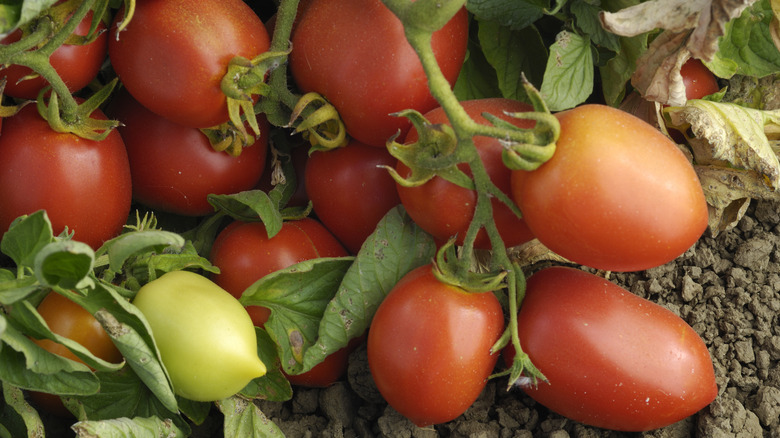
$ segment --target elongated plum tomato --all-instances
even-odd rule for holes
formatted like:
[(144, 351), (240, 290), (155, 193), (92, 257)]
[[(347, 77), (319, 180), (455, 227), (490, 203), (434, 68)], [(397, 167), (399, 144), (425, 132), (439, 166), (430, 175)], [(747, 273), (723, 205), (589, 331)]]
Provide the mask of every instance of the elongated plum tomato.
[(597, 427), (623, 431), (643, 431), (663, 427), (694, 414), (714, 400), (718, 392), (711, 358), (704, 342), (688, 324), (669, 310), (633, 294), (615, 284), (595, 275), (574, 268), (552, 267), (535, 273), (528, 279), (526, 293), (518, 315), (518, 332), (521, 346), (535, 365), (547, 378), (549, 383), (540, 382), (537, 387), (524, 386), (523, 390), (541, 404), (568, 418)]
[(189, 271), (171, 271), (141, 287), (133, 301), (148, 322), (163, 363), (169, 374), (175, 394), (196, 401), (214, 401), (228, 397), (238, 392), (252, 380), (265, 374), (267, 369), (257, 355), (257, 340), (254, 326), (244, 307), (233, 296), (205, 277)]
[(529, 172), (519, 170), (512, 173), (512, 195), (532, 233), (552, 251), (574, 262), (603, 270), (620, 271), (634, 271), (645, 270), (669, 262), (684, 252), (696, 242), (705, 230), (708, 220), (708, 208), (700, 182), (693, 167), (673, 141), (641, 119), (612, 107), (592, 104), (582, 106), (557, 114), (562, 129), (554, 156), (536, 170)]
[[(0, 142), (0, 233), (4, 233), (15, 218), (45, 208), (55, 233), (60, 233), (66, 228), (74, 233), (74, 239), (88, 244), (95, 249), (121, 232), (130, 211), (132, 190), (129, 164), (123, 141), (119, 133), (114, 129), (103, 141), (88, 140), (69, 133), (59, 133), (52, 130), (49, 125), (38, 113), (35, 105), (27, 105), (13, 116), (5, 119)], [(105, 119), (104, 113), (97, 109), (91, 117)]]
[(269, 49), (270, 39), (262, 21), (247, 4), (240, 0), (166, 0), (166, 1), (137, 1), (133, 16), (126, 29), (116, 35), (117, 25), (124, 17), (124, 10), (117, 14), (114, 20), (109, 41), (109, 56), (113, 67), (122, 82), (137, 100), (152, 111), (179, 124), (200, 128), (216, 126), (228, 120), (227, 99), (221, 88), (221, 82), (230, 61), (238, 55), (250, 60)]
[[(82, 307), (59, 293), (51, 292), (38, 304), (37, 310), (52, 332), (77, 342), (86, 348), (95, 356), (108, 362), (117, 363), (122, 362), (122, 356), (107, 333), (96, 318)], [(73, 414), (66, 409), (57, 395), (39, 392), (30, 392), (29, 396), (35, 404), (52, 414), (63, 417), (69, 417)], [(47, 339), (35, 339), (34, 342), (47, 351), (81, 363), (84, 362), (63, 345)]]
[[(440, 241), (445, 241), (452, 236), (457, 236), (457, 244), (462, 244), (469, 225), (474, 215), (477, 198), (476, 191), (463, 188), (437, 176), (420, 186), (414, 187), (396, 186), (402, 203), (410, 216), (420, 227)], [(533, 109), (530, 105), (513, 100), (500, 98), (461, 101), (462, 106), (469, 116), (478, 123), (488, 125), (488, 120), (481, 115), (489, 113), (522, 128), (532, 128), (535, 122), (529, 120), (512, 117), (506, 114), (531, 111)], [(498, 139), (478, 136), (473, 138), (474, 144), (491, 181), (509, 197), (511, 193), (511, 171), (503, 164), (502, 157), (503, 147)], [(505, 204), (494, 197), (491, 200), (493, 211), (493, 217), (501, 237), (507, 247), (515, 246), (531, 240), (533, 236), (524, 220), (520, 218)], [(425, 118), (432, 124), (451, 124), (441, 106), (425, 114)], [(491, 245), (486, 232), (481, 229), (473, 245), (478, 248), (489, 249)], [(412, 171), (399, 161), (395, 168), (402, 177), (408, 177)], [(409, 144), (418, 140), (417, 130), (411, 129), (403, 142)], [(462, 164), (458, 167), (467, 174), (472, 175), (466, 164)]]
[(370, 325), (367, 341), (367, 352), (370, 371), (380, 393), (391, 406), (419, 427), (446, 422), (459, 416), (478, 398), (495, 366), (498, 354), (491, 354), (490, 349), (502, 334), (504, 327), (504, 319), (501, 306), (493, 293), (469, 293), (460, 288), (442, 283), (435, 277), (430, 264), (417, 268), (406, 275), (394, 286), (379, 306)]
[[(98, 25), (97, 30), (98, 34), (91, 43), (82, 45), (63, 44), (56, 49), (49, 58), (49, 62), (64, 82), (71, 93), (78, 91), (88, 85), (97, 75), (107, 55), (107, 40), (106, 25), (101, 21)], [(30, 99), (36, 98), (40, 90), (48, 85), (47, 81), (39, 75), (22, 80), (21, 79), (33, 74), (31, 68), (19, 65), (12, 65), (0, 70), (0, 77), (5, 76), (7, 81), (4, 91), (5, 95), (17, 98)], [(90, 10), (74, 31), (74, 35), (86, 36), (90, 28), (93, 14)], [(0, 43), (5, 45), (18, 41), (22, 36), (22, 31), (18, 29), (4, 38)]]
[[(297, 85), (305, 92), (315, 91), (328, 99), (338, 111), (350, 135), (358, 141), (373, 146), (384, 147), (387, 140), (398, 132), (405, 133), (411, 125), (407, 119), (390, 115), (407, 108), (426, 113), (438, 105), (430, 93), (427, 80), (418, 57), (406, 39), (401, 21), (379, 0), (310, 0), (300, 13), (292, 35), (293, 50), (289, 58), (291, 73)], [(451, 85), (455, 83), (465, 58), (468, 36), (468, 14), (464, 8), (432, 36), (431, 45), (442, 72)]]
[(252, 144), (243, 148), (240, 156), (233, 156), (223, 151), (215, 151), (205, 134), (198, 129), (175, 123), (146, 109), (122, 89), (107, 109), (110, 115), (123, 123), (119, 130), (125, 142), (132, 176), (134, 200), (147, 206), (164, 211), (187, 216), (202, 216), (214, 212), (214, 208), (207, 200), (208, 194), (230, 194), (252, 189), (258, 184), (264, 168), (267, 152), (269, 126), (264, 116), (258, 118), (261, 133)]

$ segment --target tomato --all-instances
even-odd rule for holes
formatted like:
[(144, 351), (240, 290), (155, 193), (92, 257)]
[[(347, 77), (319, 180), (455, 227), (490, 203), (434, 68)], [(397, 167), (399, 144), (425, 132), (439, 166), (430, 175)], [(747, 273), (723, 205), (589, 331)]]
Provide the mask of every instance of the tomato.
[[(109, 362), (120, 363), (123, 359), (121, 354), (96, 318), (86, 310), (74, 302), (59, 293), (51, 292), (38, 305), (37, 310), (52, 332), (77, 342), (89, 350), (94, 356)], [(73, 416), (64, 406), (58, 396), (46, 393), (36, 392), (30, 392), (30, 398), (39, 406), (43, 408), (48, 412), (60, 416)], [(47, 339), (32, 339), (36, 344), (50, 352), (78, 362), (84, 362), (63, 345)]]
[(602, 428), (624, 431), (642, 431), (663, 427), (692, 415), (714, 400), (718, 392), (712, 363), (706, 344), (691, 327), (668, 309), (637, 296), (602, 278), (575, 268), (553, 267), (538, 271), (528, 279), (526, 294), (518, 315), (518, 332), (521, 346), (535, 365), (547, 378), (549, 383), (540, 382), (537, 387), (526, 385), (522, 389), (538, 402), (558, 413), (576, 421)]
[[(285, 222), (278, 233), (269, 239), (264, 225), (259, 222), (233, 222), (220, 232), (213, 244), (209, 258), (212, 263), (220, 269), (220, 273), (211, 277), (216, 283), (237, 298), (241, 296), (246, 288), (264, 276), (303, 261), (321, 257), (335, 257), (346, 256), (347, 252), (334, 236), (320, 223), (310, 217), (298, 220)], [(270, 315), (270, 310), (257, 306), (249, 306), (253, 320), (257, 326), (262, 326)]]
[[(127, 154), (120, 134), (114, 130), (102, 141), (87, 140), (70, 133), (57, 133), (39, 116), (35, 105), (28, 105), (15, 115), (5, 119), (0, 145), (0, 232), (5, 232), (16, 217), (42, 209), (46, 210), (56, 234), (66, 229), (75, 232), (74, 239), (88, 244), (94, 248), (121, 232), (130, 211), (132, 189)], [(105, 119), (103, 113), (97, 110), (92, 117)]]
[[(401, 202), (412, 219), (423, 229), (440, 241), (446, 241), (452, 236), (458, 236), (457, 243), (461, 245), (474, 213), (477, 200), (476, 191), (466, 189), (449, 182), (438, 176), (418, 187), (397, 187)], [(532, 128), (535, 122), (506, 116), (505, 112), (524, 112), (533, 110), (531, 106), (514, 100), (499, 98), (490, 98), (460, 102), (464, 109), (477, 123), (490, 124), (481, 114), (486, 112), (511, 122), (520, 128)], [(473, 140), (483, 163), (492, 181), (498, 188), (509, 196), (511, 192), (511, 171), (503, 164), (502, 155), (503, 147), (498, 139), (476, 136)], [(503, 203), (494, 198), (491, 200), (494, 220), (505, 245), (509, 248), (531, 240), (533, 236), (524, 220), (518, 217)], [(439, 107), (424, 115), (433, 124), (450, 124), (443, 109)], [(487, 234), (484, 229), (479, 232), (474, 247), (488, 249), (490, 244)], [(395, 168), (402, 177), (408, 177), (411, 172), (409, 168), (399, 161)], [(416, 130), (412, 129), (405, 139), (405, 143), (411, 143), (419, 139)], [(470, 176), (472, 174), (465, 163), (458, 167)]]
[[(88, 44), (82, 45), (63, 44), (54, 51), (49, 59), (51, 65), (59, 75), (72, 93), (82, 89), (90, 83), (97, 75), (107, 55), (107, 37), (105, 24), (100, 22), (97, 29), (98, 34), (95, 40)], [(12, 97), (26, 99), (33, 99), (37, 97), (39, 91), (49, 84), (40, 75), (30, 79), (20, 80), (32, 73), (30, 68), (19, 65), (12, 65), (0, 70), (0, 77), (5, 76), (7, 80), (4, 94)], [(93, 13), (90, 11), (75, 29), (74, 34), (84, 36), (88, 34), (91, 24)], [(22, 36), (22, 31), (18, 29), (1, 40), (0, 44), (6, 45), (18, 41)]]
[(318, 218), (344, 245), (351, 253), (356, 254), (364, 242), (388, 211), (400, 203), (395, 182), (386, 169), (377, 166), (395, 166), (396, 160), (387, 150), (370, 146), (351, 140), (347, 146), (328, 151), (318, 151), (313, 153), (308, 160), (305, 172), (306, 192), (313, 204), (314, 211)]
[(171, 271), (141, 287), (132, 303), (141, 311), (148, 322), (162, 361), (167, 371), (176, 394), (195, 401), (216, 401), (230, 396), (241, 390), (253, 379), (265, 375), (266, 367), (258, 357), (256, 333), (251, 319), (237, 299), (205, 277), (189, 271)]
[(111, 115), (123, 123), (119, 130), (125, 142), (133, 180), (133, 198), (138, 202), (153, 208), (182, 215), (197, 216), (213, 213), (214, 209), (207, 199), (208, 194), (230, 194), (254, 188), (261, 176), (266, 160), (269, 124), (260, 117), (261, 134), (253, 145), (244, 148), (237, 158), (225, 152), (215, 151), (204, 134), (198, 129), (177, 124), (148, 110), (125, 92), (115, 98), (108, 110)]
[(494, 368), (498, 355), (489, 352), (504, 330), (504, 319), (501, 306), (493, 293), (468, 293), (457, 287), (442, 283), (434, 276), (431, 265), (425, 265), (408, 273), (391, 290), (376, 311), (370, 326), (367, 341), (367, 354), (371, 374), (381, 394), (391, 406), (418, 426), (423, 426), (450, 421), (462, 414), (478, 397)]
[(260, 18), (242, 0), (168, 0), (164, 1), (138, 1), (131, 21), (125, 30), (115, 37), (116, 25), (125, 15), (120, 12), (115, 18), (109, 45), (109, 55), (113, 67), (122, 82), (137, 100), (152, 111), (180, 124), (201, 128), (218, 125), (228, 120), (226, 97), (219, 86), (230, 61), (235, 55), (251, 59), (269, 49), (270, 38)]
[(561, 131), (554, 156), (535, 171), (514, 171), (512, 175), (512, 194), (533, 234), (552, 251), (574, 262), (603, 270), (622, 271), (645, 270), (671, 261), (692, 246), (702, 234), (708, 223), (708, 208), (700, 182), (690, 162), (671, 140), (649, 124), (632, 115), (608, 106), (594, 104), (581, 106), (558, 114)]
[(284, 373), (285, 376), (291, 384), (298, 386), (317, 388), (324, 388), (332, 385), (344, 376), (348, 366), (349, 355), (361, 344), (365, 341), (365, 336), (360, 336), (353, 339), (344, 347), (332, 353), (321, 362), (306, 372), (300, 374), (292, 375)]
[(708, 95), (716, 93), (720, 90), (717, 80), (713, 73), (703, 64), (701, 60), (695, 58), (691, 58), (683, 64), (680, 72), (683, 78), (683, 82), (685, 86), (687, 99), (700, 99)]
[[(378, 0), (312, 0), (301, 13), (292, 35), (293, 50), (289, 57), (290, 70), (296, 84), (305, 92), (315, 91), (328, 99), (338, 111), (350, 135), (359, 141), (373, 146), (384, 147), (387, 140), (399, 131), (405, 132), (411, 126), (407, 119), (389, 115), (404, 109), (415, 109), (423, 113), (438, 105), (428, 90), (427, 80), (418, 57), (406, 40), (400, 20)], [(468, 13), (463, 9), (446, 25), (432, 36), (432, 47), (442, 71), (451, 84), (456, 80), (465, 57), (468, 34)]]

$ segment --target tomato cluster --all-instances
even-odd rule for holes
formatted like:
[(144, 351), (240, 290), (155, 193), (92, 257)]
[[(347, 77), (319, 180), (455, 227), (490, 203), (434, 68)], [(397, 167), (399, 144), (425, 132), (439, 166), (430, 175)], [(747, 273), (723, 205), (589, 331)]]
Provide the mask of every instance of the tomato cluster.
[[(666, 264), (693, 246), (707, 227), (708, 208), (700, 182), (688, 158), (672, 140), (642, 120), (604, 104), (583, 105), (551, 115), (559, 129), (552, 156), (533, 170), (510, 168), (511, 134), (540, 130), (539, 106), (500, 97), (459, 101), (460, 113), (436, 100), (430, 76), (437, 73), (452, 88), (467, 55), (470, 14), (462, 7), (429, 40), (440, 73), (427, 71), (402, 22), (379, 0), (302, 0), (289, 35), (291, 51), (273, 51), (275, 41), (256, 11), (240, 0), (138, 1), (131, 17), (116, 9), (108, 27), (99, 19), (96, 37), (82, 46), (63, 45), (49, 59), (75, 102), (90, 104), (88, 83), (118, 81), (119, 89), (87, 118), (117, 121), (116, 129), (102, 128), (103, 138), (85, 138), (44, 118), (58, 99), (45, 91), (47, 80), (16, 64), (0, 70), (8, 82), (5, 94), (16, 100), (39, 98), (4, 120), (0, 137), (0, 231), (5, 232), (17, 218), (45, 209), (55, 235), (86, 243), (101, 255), (131, 220), (133, 207), (172, 218), (174, 224), (195, 224), (198, 254), (164, 275), (165, 263), (145, 267), (145, 284), (121, 283), (151, 333), (175, 395), (195, 401), (221, 401), (267, 372), (280, 371), (287, 383), (325, 387), (344, 377), (350, 352), (364, 340), (371, 374), (384, 399), (419, 427), (455, 420), (474, 402), (487, 383), (525, 353), (545, 379), (519, 387), (542, 404), (574, 420), (604, 428), (637, 431), (662, 427), (697, 412), (717, 396), (712, 364), (704, 342), (681, 318), (583, 269), (553, 267), (533, 273), (526, 282), (505, 250), (484, 268), (501, 272), (492, 278), (452, 268), (452, 244), (467, 255), (517, 247), (535, 239), (570, 263), (602, 271), (640, 271)], [(367, 243), (383, 219), (398, 206), (441, 248), (434, 262), (403, 271), (375, 309), (365, 306), (367, 328), (305, 372), (288, 374), (280, 363), (262, 363), (255, 354), (275, 309), (237, 302), (262, 281), (305, 262), (334, 258), (374, 258), (380, 266), (387, 240)], [(121, 356), (91, 313), (55, 290), (36, 308), (53, 333), (75, 340), (106, 361), (119, 363)], [(330, 151), (319, 146), (310, 131), (303, 134), (315, 147), (288, 138), (300, 113), (277, 94), (317, 92), (343, 123), (345, 143)], [(426, 147), (431, 135), (441, 139), (423, 164), (432, 177), (416, 185), (407, 183), (420, 169), (420, 162), (406, 162), (398, 150)], [(304, 362), (299, 331), (289, 328), (292, 354), (280, 346), (271, 357)], [(57, 342), (42, 340), (40, 346), (56, 354), (79, 360)], [(267, 84), (280, 71), (294, 83), (269, 92)], [(85, 36), (93, 22), (91, 10), (74, 32)], [(472, 227), (487, 212), (493, 226)], [(399, 114), (412, 109), (424, 122)], [(4, 45), (24, 36), (9, 34)], [(111, 281), (128, 280), (112, 271)], [(159, 244), (143, 248), (158, 253)], [(202, 276), (188, 271), (205, 268)]]

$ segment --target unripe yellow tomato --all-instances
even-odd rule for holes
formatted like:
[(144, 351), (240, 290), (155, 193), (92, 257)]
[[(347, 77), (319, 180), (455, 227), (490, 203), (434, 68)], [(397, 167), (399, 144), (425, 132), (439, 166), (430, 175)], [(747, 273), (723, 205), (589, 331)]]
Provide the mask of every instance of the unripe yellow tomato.
[(266, 368), (258, 356), (255, 328), (244, 307), (229, 293), (205, 277), (189, 271), (172, 271), (144, 285), (138, 292), (133, 302), (143, 314), (147, 320), (176, 394), (185, 398), (197, 401), (213, 401), (226, 398), (238, 392), (252, 380), (265, 374)]

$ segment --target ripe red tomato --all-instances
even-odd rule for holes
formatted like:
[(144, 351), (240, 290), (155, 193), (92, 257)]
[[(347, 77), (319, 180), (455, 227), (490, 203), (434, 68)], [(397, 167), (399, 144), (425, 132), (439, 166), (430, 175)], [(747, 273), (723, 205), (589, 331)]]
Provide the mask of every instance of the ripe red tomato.
[[(69, 299), (55, 292), (50, 292), (38, 305), (37, 310), (46, 322), (52, 332), (75, 341), (81, 344), (97, 357), (112, 363), (119, 363), (123, 359), (121, 354), (98, 321), (86, 310)], [(58, 396), (46, 393), (30, 392), (30, 396), (34, 403), (48, 412), (60, 416), (73, 416), (65, 407)], [(36, 344), (50, 352), (81, 363), (84, 363), (69, 350), (61, 344), (45, 339), (32, 339)]]
[(408, 273), (391, 290), (376, 311), (369, 329), (367, 341), (367, 354), (371, 373), (381, 394), (391, 406), (418, 426), (423, 426), (447, 422), (461, 415), (478, 397), (494, 368), (498, 355), (490, 353), (490, 349), (503, 332), (504, 320), (501, 306), (493, 293), (468, 293), (457, 287), (441, 283), (433, 274), (431, 265), (425, 265)]
[(691, 58), (683, 64), (680, 72), (683, 78), (683, 82), (686, 87), (686, 99), (700, 99), (708, 95), (718, 92), (720, 88), (716, 78), (712, 72), (703, 64), (701, 60), (695, 58)]
[[(213, 244), (210, 255), (210, 261), (220, 269), (220, 273), (212, 276), (214, 282), (238, 298), (242, 295), (245, 289), (264, 276), (303, 261), (321, 257), (335, 257), (346, 256), (347, 252), (334, 236), (320, 223), (310, 217), (299, 220), (285, 222), (280, 230), (274, 237), (269, 239), (264, 225), (259, 222), (233, 222), (220, 232)], [(248, 309), (256, 326), (262, 326), (268, 318), (269, 310), (251, 305)]]
[(133, 18), (125, 30), (115, 37), (116, 25), (125, 15), (121, 11), (115, 18), (108, 49), (112, 65), (122, 82), (139, 102), (154, 112), (182, 125), (201, 128), (218, 125), (228, 120), (226, 98), (219, 85), (227, 70), (228, 63), (235, 55), (251, 59), (266, 51), (270, 45), (270, 39), (262, 21), (242, 0), (169, 0), (137, 2)]
[[(65, 227), (75, 232), (74, 239), (88, 244), (94, 248), (121, 232), (129, 214), (132, 190), (128, 160), (123, 141), (118, 132), (113, 131), (102, 141), (87, 140), (72, 134), (54, 132), (38, 113), (35, 105), (28, 105), (15, 115), (5, 119), (0, 144), (0, 232), (5, 232), (16, 217), (43, 209), (47, 211), (55, 233), (60, 233)], [(92, 113), (95, 118), (106, 118), (99, 110)]]
[(388, 211), (400, 203), (395, 182), (386, 169), (377, 166), (395, 166), (396, 160), (386, 149), (373, 147), (351, 140), (347, 146), (328, 151), (314, 152), (308, 160), (305, 172), (306, 192), (313, 204), (314, 211), (318, 218), (344, 245), (353, 254), (357, 253), (366, 239), (374, 230), (379, 222)]
[[(97, 75), (107, 54), (107, 37), (105, 24), (101, 21), (97, 29), (98, 35), (94, 41), (85, 45), (75, 45), (63, 44), (53, 52), (49, 59), (51, 65), (63, 80), (72, 93), (82, 89), (92, 81)], [(49, 84), (46, 80), (39, 76), (21, 81), (22, 78), (31, 74), (32, 70), (27, 67), (16, 65), (12, 65), (4, 69), (0, 69), (0, 76), (5, 76), (7, 80), (4, 94), (12, 97), (26, 99), (33, 99), (37, 97), (38, 92)], [(75, 29), (74, 34), (84, 36), (88, 34), (93, 14), (91, 10)], [(18, 29), (1, 40), (0, 44), (6, 45), (18, 41), (22, 36), (22, 32)]]
[[(423, 113), (438, 105), (428, 90), (427, 80), (418, 57), (406, 40), (400, 20), (378, 0), (312, 0), (301, 13), (292, 35), (293, 50), (289, 58), (291, 72), (296, 83), (304, 92), (315, 91), (327, 98), (337, 109), (350, 135), (361, 142), (374, 146), (383, 147), (388, 139), (399, 131), (405, 132), (411, 126), (407, 119), (388, 115), (406, 109), (415, 109)], [(468, 33), (468, 18), (464, 8), (447, 24), (433, 35), (432, 46), (445, 77), (454, 85), (465, 57)]]
[(652, 126), (636, 117), (614, 108), (595, 104), (582, 106), (557, 114), (562, 129), (554, 156), (535, 171), (514, 171), (512, 175), (512, 194), (533, 234), (552, 251), (574, 262), (599, 269), (617, 271), (636, 271), (649, 269), (671, 261), (692, 246), (702, 234), (708, 223), (708, 209), (701, 185), (691, 164), (673, 142)]
[[(477, 197), (476, 191), (465, 189), (436, 176), (423, 185), (416, 187), (397, 187), (401, 201), (411, 218), (423, 229), (440, 241), (446, 241), (449, 237), (458, 235), (457, 243), (461, 244), (474, 214)], [(481, 114), (487, 112), (512, 123), (521, 128), (532, 128), (535, 122), (506, 116), (505, 112), (523, 112), (532, 110), (531, 106), (514, 100), (499, 98), (493, 98), (460, 102), (464, 109), (477, 123), (490, 124)], [(483, 163), (493, 183), (509, 197), (511, 190), (511, 171), (503, 164), (502, 157), (503, 147), (497, 139), (486, 137), (474, 137), (474, 142)], [(531, 240), (533, 236), (524, 220), (517, 217), (504, 203), (492, 198), (493, 217), (500, 234), (507, 247), (515, 246)], [(424, 115), (432, 123), (450, 123), (440, 106)], [(481, 230), (475, 242), (477, 248), (490, 248), (490, 243), (486, 232)], [(401, 176), (406, 177), (410, 175), (410, 169), (399, 161), (395, 168)], [(407, 144), (417, 140), (418, 136), (416, 130), (412, 129), (404, 140)], [(460, 169), (471, 176), (467, 165), (461, 164)]]
[(522, 386), (525, 392), (540, 403), (558, 413), (576, 421), (602, 428), (625, 431), (641, 431), (660, 428), (692, 415), (714, 400), (718, 392), (712, 362), (706, 345), (691, 327), (669, 310), (637, 296), (602, 278), (575, 268), (553, 267), (535, 273), (528, 279), (526, 294), (518, 315), (518, 332), (522, 348), (534, 364), (547, 378), (549, 383), (540, 382), (538, 386)]
[(133, 198), (138, 202), (153, 208), (182, 215), (197, 216), (213, 213), (214, 209), (206, 198), (210, 194), (230, 194), (252, 189), (258, 182), (265, 166), (269, 125), (264, 118), (259, 118), (261, 133), (253, 145), (244, 148), (238, 157), (214, 150), (205, 135), (198, 129), (177, 124), (148, 110), (124, 91), (115, 98), (108, 110), (111, 115), (123, 123), (119, 130), (125, 142), (132, 174)]

